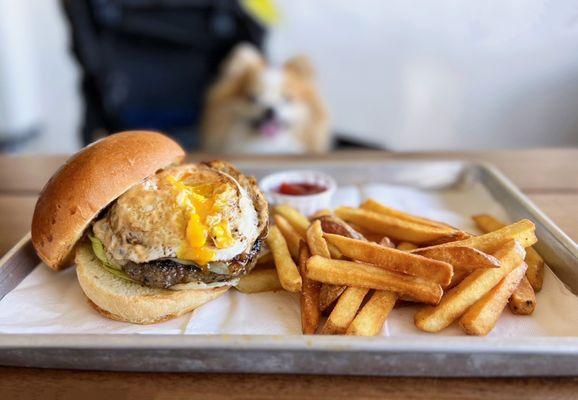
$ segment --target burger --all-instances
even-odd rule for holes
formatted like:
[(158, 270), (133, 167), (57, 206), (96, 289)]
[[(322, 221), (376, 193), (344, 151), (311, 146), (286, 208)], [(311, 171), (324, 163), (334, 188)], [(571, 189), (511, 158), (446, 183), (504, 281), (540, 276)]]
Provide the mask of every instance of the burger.
[(194, 164), (181, 164), (185, 153), (177, 143), (160, 133), (137, 131), (112, 135), (85, 148), (68, 160), (45, 185), (37, 201), (32, 222), (32, 241), (38, 255), (51, 269), (60, 270), (74, 263), (79, 283), (92, 306), (103, 315), (112, 319), (142, 324), (154, 323), (170, 319), (188, 312), (221, 295), (254, 267), (268, 227), (268, 205), (254, 178), (243, 175), (233, 165), (222, 161)]

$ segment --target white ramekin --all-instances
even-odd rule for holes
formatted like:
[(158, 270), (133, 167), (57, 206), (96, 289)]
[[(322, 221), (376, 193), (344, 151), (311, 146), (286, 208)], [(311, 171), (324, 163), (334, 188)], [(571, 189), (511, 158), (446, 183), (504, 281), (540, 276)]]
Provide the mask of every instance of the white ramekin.
[[(282, 204), (288, 204), (307, 216), (311, 215), (322, 209), (329, 208), (331, 203), (331, 199), (337, 187), (336, 181), (330, 176), (322, 172), (307, 170), (295, 170), (276, 173), (267, 176), (262, 179), (259, 184), (268, 201), (271, 206)], [(322, 192), (310, 195), (287, 195), (276, 192), (282, 183), (303, 183), (316, 184), (327, 188)]]

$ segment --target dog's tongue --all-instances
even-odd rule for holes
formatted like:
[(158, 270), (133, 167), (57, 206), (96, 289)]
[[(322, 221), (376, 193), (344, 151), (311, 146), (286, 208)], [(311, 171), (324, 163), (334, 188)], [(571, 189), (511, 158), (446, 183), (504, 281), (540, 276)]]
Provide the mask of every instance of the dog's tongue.
[(279, 129), (279, 125), (274, 121), (269, 121), (262, 123), (260, 127), (260, 131), (262, 135), (268, 138), (272, 138), (273, 137), (277, 134)]

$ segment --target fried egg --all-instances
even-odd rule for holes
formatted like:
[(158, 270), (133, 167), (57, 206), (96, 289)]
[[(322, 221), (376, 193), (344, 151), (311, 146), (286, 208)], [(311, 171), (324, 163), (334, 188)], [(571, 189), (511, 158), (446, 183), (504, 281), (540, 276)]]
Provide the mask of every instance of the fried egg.
[(223, 172), (199, 165), (184, 165), (167, 169), (133, 187), (117, 199), (104, 218), (94, 223), (93, 230), (96, 237), (102, 241), (110, 259), (123, 266), (127, 261), (141, 263), (162, 258), (174, 258), (183, 263), (192, 263), (202, 266), (215, 261), (227, 262), (249, 249), (258, 237), (258, 219), (256, 210), (249, 196), (235, 179)]

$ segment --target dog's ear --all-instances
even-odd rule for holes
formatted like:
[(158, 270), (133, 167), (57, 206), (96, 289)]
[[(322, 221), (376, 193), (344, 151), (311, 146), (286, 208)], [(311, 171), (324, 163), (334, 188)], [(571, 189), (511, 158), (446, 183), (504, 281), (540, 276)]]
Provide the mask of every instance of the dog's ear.
[(302, 55), (298, 55), (286, 61), (283, 66), (286, 70), (290, 71), (303, 78), (308, 79), (313, 79), (315, 75), (315, 72), (312, 64), (310, 60), (307, 56)]
[(233, 49), (223, 65), (222, 75), (225, 77), (237, 77), (245, 73), (248, 69), (264, 65), (264, 60), (258, 49), (253, 45), (249, 43), (240, 43)]

